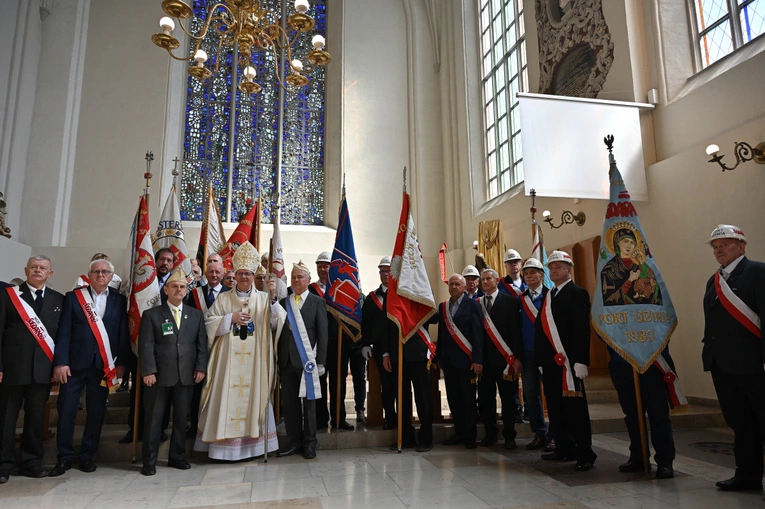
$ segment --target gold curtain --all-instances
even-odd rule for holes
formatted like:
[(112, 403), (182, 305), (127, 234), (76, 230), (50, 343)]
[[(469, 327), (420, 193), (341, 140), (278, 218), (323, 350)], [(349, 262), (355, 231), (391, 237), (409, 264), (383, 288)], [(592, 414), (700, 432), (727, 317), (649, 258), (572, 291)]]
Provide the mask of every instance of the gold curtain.
[(497, 271), (498, 273), (503, 274), (504, 238), (502, 224), (501, 220), (495, 220), (483, 221), (479, 223), (478, 244), (478, 253), (484, 254), (484, 258), (489, 267)]

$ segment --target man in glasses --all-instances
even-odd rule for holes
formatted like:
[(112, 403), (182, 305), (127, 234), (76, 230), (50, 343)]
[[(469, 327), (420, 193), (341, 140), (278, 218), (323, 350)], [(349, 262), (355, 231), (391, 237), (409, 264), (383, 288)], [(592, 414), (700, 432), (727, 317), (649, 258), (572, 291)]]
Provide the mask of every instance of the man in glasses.
[(127, 305), (125, 297), (109, 286), (115, 268), (109, 260), (98, 260), (91, 262), (88, 274), (90, 285), (67, 293), (65, 297), (53, 361), (55, 380), (61, 384), (58, 400), (58, 425), (57, 432), (58, 464), (50, 471), (50, 476), (60, 476), (70, 469), (75, 457), (73, 438), (79, 399), (82, 389), (86, 388), (86, 420), (79, 457), (79, 470), (88, 473), (97, 470), (92, 458), (98, 449), (106, 408), (106, 401), (110, 390), (117, 388), (116, 379), (123, 376), (129, 348), (127, 330)]

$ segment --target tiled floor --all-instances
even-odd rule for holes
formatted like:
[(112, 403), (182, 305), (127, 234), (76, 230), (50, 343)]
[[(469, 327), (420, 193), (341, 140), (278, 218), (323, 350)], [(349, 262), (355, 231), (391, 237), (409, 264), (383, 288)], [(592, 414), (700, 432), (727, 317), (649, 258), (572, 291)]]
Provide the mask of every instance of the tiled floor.
[[(502, 448), (469, 450), (459, 447), (438, 446), (428, 453), (420, 454), (407, 450), (401, 455), (383, 448), (364, 449), (320, 450), (316, 460), (306, 461), (300, 457), (274, 458), (246, 463), (224, 464), (192, 457), (193, 469), (185, 471), (170, 469), (161, 462), (155, 477), (142, 477), (137, 466), (126, 463), (101, 463), (95, 473), (86, 474), (74, 469), (62, 477), (37, 480), (15, 477), (0, 487), (0, 506), (4, 509), (50, 508), (83, 509), (147, 509), (224, 507), (228, 509), (295, 508), (346, 508), (377, 509), (451, 507), (462, 509), (496, 507), (559, 509), (650, 509), (763, 508), (763, 493), (723, 493), (714, 488), (714, 481), (733, 476), (729, 461), (712, 461), (703, 454), (679, 455), (674, 468), (683, 474), (672, 480), (655, 480), (650, 476), (630, 475), (623, 477), (613, 474), (614, 463), (626, 452), (627, 444), (620, 435), (595, 435), (594, 444), (606, 460), (571, 481), (572, 463), (560, 463), (552, 471), (546, 463), (543, 472), (525, 450), (506, 451)], [(693, 431), (692, 441), (713, 442), (732, 437), (724, 429)], [(683, 430), (676, 432), (678, 442), (684, 442)]]

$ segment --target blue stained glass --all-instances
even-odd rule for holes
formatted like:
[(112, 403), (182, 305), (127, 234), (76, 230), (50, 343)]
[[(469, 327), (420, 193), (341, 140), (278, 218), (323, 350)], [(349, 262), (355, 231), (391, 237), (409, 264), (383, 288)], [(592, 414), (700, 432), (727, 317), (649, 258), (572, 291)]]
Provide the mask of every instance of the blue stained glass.
[[(262, 222), (271, 222), (275, 211), (278, 159), (279, 87), (274, 70), (274, 54), (270, 51), (254, 50), (250, 63), (256, 70), (256, 80), (262, 87), (262, 91), (252, 97), (236, 90), (232, 106), (232, 77), (237, 84), (243, 77), (231, 51), (222, 51), (219, 63), (217, 50), (222, 34), (220, 24), (214, 20), (200, 47), (208, 53), (207, 68), (214, 71), (214, 77), (209, 83), (201, 83), (190, 75), (187, 82), (187, 95), (183, 166), (181, 182), (181, 215), (184, 220), (202, 220), (208, 184), (212, 182), (223, 221), (236, 222), (247, 209), (247, 199), (262, 198)], [(307, 76), (311, 82), (305, 87), (285, 93), (283, 108), (283, 142), (281, 201), (281, 224), (323, 225), (324, 207), (324, 138), (325, 70), (322, 66)], [(299, 35), (295, 47), (302, 48), (292, 58), (299, 58), (309, 67), (304, 56), (314, 34), (326, 35), (327, 9), (325, 0), (312, 1), (310, 13), (316, 22), (314, 31)], [(206, 21), (206, 10), (220, 0), (194, 0), (195, 18), (191, 21), (190, 31), (197, 36)], [(281, 14), (283, 0), (264, 0), (261, 6)], [(227, 16), (224, 9), (218, 7), (215, 16)], [(196, 41), (191, 41), (189, 55), (196, 51)], [(231, 181), (230, 218), (228, 198), (229, 177)], [(294, 10), (288, 1), (288, 12)]]

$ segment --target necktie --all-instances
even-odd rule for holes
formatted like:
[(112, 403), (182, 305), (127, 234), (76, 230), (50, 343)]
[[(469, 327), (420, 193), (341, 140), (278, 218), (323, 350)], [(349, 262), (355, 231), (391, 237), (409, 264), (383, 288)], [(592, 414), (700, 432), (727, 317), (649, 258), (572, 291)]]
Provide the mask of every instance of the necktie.
[(492, 296), (487, 296), (485, 297), (486, 301), (486, 306), (487, 312), (489, 312), (491, 311), (492, 303)]
[[(718, 269), (721, 276), (725, 281), (727, 281), (730, 274), (721, 268), (722, 269)], [(39, 293), (39, 290), (38, 291)]]
[(301, 296), (296, 294), (295, 297), (295, 301), (297, 306), (300, 308)]
[(552, 289), (551, 294), (551, 295), (553, 299), (557, 294), (558, 292), (558, 288), (556, 287)]
[(181, 319), (180, 314), (180, 310), (177, 308), (172, 308), (172, 311), (175, 323), (177, 328), (179, 328)]
[(209, 287), (206, 299), (206, 303), (208, 307), (208, 308), (212, 306), (214, 302), (215, 298), (215, 289)]
[(44, 300), (43, 295), (43, 290), (38, 289), (35, 292), (36, 295), (35, 302), (37, 309), (39, 313), (42, 309)]
[(536, 291), (530, 290), (530, 297), (533, 301), (535, 299), (537, 295)]

